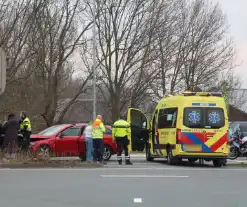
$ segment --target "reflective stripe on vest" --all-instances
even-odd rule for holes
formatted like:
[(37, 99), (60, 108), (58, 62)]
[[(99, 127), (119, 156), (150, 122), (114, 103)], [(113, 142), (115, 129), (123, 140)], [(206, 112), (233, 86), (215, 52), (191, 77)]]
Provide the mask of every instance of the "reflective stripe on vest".
[(97, 119), (93, 122), (92, 127), (92, 138), (97, 139), (103, 139), (104, 133), (104, 132), (101, 127), (102, 124), (103, 126), (103, 123), (98, 119)]
[(124, 120), (123, 120), (119, 119), (121, 120), (116, 121), (113, 126), (113, 136), (117, 138), (118, 137), (124, 137), (130, 135), (130, 126), (128, 122)]

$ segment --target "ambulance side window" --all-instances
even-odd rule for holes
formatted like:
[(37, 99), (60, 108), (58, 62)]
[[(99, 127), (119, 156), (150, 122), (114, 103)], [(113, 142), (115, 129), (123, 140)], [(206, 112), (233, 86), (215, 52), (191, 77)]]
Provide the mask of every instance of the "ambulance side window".
[(177, 114), (178, 109), (176, 108), (168, 108), (166, 109), (160, 109), (158, 117), (158, 129), (169, 128), (176, 128)]

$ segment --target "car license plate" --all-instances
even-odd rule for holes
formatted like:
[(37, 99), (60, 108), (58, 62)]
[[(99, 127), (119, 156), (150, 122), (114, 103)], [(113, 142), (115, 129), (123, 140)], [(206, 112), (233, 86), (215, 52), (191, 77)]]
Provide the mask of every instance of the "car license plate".
[(191, 144), (189, 145), (184, 145), (184, 151), (189, 151), (198, 152), (202, 150), (202, 149), (201, 145), (197, 145)]

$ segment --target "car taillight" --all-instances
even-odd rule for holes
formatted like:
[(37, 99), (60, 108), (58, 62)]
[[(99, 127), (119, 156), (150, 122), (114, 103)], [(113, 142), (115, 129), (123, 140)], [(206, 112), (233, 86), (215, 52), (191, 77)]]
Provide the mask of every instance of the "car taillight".
[(176, 143), (179, 144), (181, 143), (181, 129), (177, 129), (176, 136)]

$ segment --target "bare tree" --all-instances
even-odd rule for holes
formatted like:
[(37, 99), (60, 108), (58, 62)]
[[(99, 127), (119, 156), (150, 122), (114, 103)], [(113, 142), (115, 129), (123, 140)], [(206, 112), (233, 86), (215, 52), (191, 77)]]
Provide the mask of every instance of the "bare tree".
[[(154, 59), (151, 52), (154, 48), (150, 46), (156, 37), (156, 27), (162, 23), (158, 21), (162, 10), (158, 5), (161, 4), (157, 1), (153, 2), (146, 0), (142, 1), (126, 0), (118, 0), (116, 1), (97, 1), (97, 14), (96, 19), (98, 38), (98, 49), (97, 53), (98, 65), (98, 82), (106, 88), (109, 94), (104, 101), (108, 102), (111, 107), (112, 116), (113, 120), (116, 120), (120, 114), (122, 97), (124, 97), (127, 89), (133, 87), (133, 80), (137, 77), (143, 77), (143, 73), (152, 78), (154, 74), (148, 67)], [(92, 11), (92, 5), (88, 2), (89, 11)], [(142, 84), (141, 79), (136, 82)]]
[[(57, 112), (59, 97), (71, 81), (74, 70), (74, 64), (73, 57), (86, 43), (84, 35), (93, 22), (81, 22), (80, 15), (83, 15), (83, 5), (80, 0), (70, 1), (71, 0), (55, 1), (35, 0), (35, 4), (42, 4), (42, 8), (36, 14), (34, 21), (34, 25), (32, 33), (35, 38), (31, 39), (30, 46), (36, 55), (35, 60), (37, 69), (35, 72), (35, 79), (40, 86), (41, 93), (44, 100), (42, 112), (40, 113), (48, 126), (52, 125)], [(82, 80), (82, 84), (74, 94), (72, 94), (71, 99), (64, 108), (64, 110), (60, 115), (58, 119), (61, 120), (70, 107), (76, 100), (80, 93), (82, 93), (89, 77), (87, 76)]]
[(163, 1), (163, 9), (162, 14), (159, 21), (163, 23), (156, 29), (158, 36), (157, 40), (154, 42), (153, 47), (155, 47), (154, 53), (156, 57), (152, 64), (152, 66), (157, 73), (156, 78), (150, 82), (150, 87), (153, 93), (154, 97), (160, 99), (166, 94), (173, 91), (179, 81), (179, 76), (181, 69), (181, 58), (179, 52), (183, 46), (184, 42), (183, 43), (184, 36), (180, 37), (178, 32), (181, 25), (179, 17), (178, 12), (180, 1), (169, 1), (166, 5)]
[(209, 88), (207, 89), (210, 91), (219, 91), (223, 93), (225, 100), (227, 105), (232, 105), (242, 110), (246, 111), (247, 97), (247, 91), (246, 89), (242, 89), (242, 83), (240, 78), (236, 75), (235, 75), (233, 70), (231, 69), (229, 69), (229, 70), (224, 73), (223, 73), (218, 77), (218, 81), (217, 81)]
[(0, 43), (1, 47), (5, 50), (7, 57), (7, 84), (5, 93), (1, 96), (0, 111), (8, 113), (12, 111), (18, 111), (23, 110), (24, 107), (29, 108), (28, 102), (26, 102), (27, 98), (26, 92), (21, 98), (23, 90), (27, 91), (29, 82), (26, 80), (32, 73), (34, 69), (32, 65), (34, 54), (30, 49), (28, 45), (28, 39), (30, 32), (32, 28), (33, 18), (36, 14), (36, 11), (39, 9), (40, 5), (34, 5), (31, 0), (11, 1), (0, 1)]
[(167, 21), (165, 25), (166, 30), (161, 30), (158, 43), (156, 44), (158, 56), (155, 66), (160, 72), (156, 80), (150, 85), (155, 95), (161, 98), (164, 94), (178, 92), (182, 90), (193, 90), (197, 87), (205, 88), (215, 83), (221, 74), (232, 68), (232, 64), (234, 57), (234, 48), (232, 43), (227, 36), (227, 31), (228, 27), (225, 16), (222, 12), (218, 4), (213, 4), (204, 0), (199, 0), (191, 1), (181, 0), (169, 5), (165, 17)]
[(182, 37), (184, 34), (186, 43), (182, 51), (182, 71), (181, 75), (186, 89), (191, 90), (198, 86), (204, 87), (210, 85), (217, 80), (217, 77), (223, 72), (231, 68), (234, 56), (234, 49), (232, 43), (227, 36), (227, 31), (228, 27), (225, 16), (222, 12), (218, 4), (214, 5), (204, 0), (198, 0), (186, 5), (182, 4), (181, 12), (183, 17), (181, 21), (183, 22), (181, 28)]

